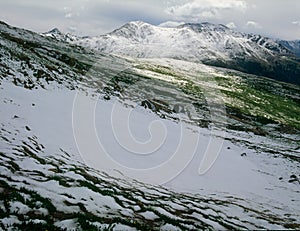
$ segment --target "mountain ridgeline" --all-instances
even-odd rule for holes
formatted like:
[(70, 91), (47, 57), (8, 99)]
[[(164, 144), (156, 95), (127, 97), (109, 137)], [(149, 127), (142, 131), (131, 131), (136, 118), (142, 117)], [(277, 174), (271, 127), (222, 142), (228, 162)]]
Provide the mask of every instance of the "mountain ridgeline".
[(209, 23), (190, 23), (181, 25), (175, 28), (166, 28), (155, 26), (140, 21), (128, 23), (110, 33), (104, 35), (93, 37), (84, 37), (80, 38), (69, 34), (65, 35), (56, 30), (43, 34), (54, 38), (107, 53), (142, 58), (172, 58), (202, 63), (214, 66), (227, 68), (261, 76), (265, 76), (277, 80), (290, 83), (300, 84), (300, 72), (299, 41), (292, 41), (292, 42), (276, 40), (258, 35), (242, 33), (232, 30), (223, 25), (217, 25)]

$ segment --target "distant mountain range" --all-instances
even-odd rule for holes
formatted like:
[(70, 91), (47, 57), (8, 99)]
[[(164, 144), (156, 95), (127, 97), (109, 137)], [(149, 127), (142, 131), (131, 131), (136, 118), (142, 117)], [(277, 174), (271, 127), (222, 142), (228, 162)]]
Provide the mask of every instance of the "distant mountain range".
[(223, 25), (218, 25), (207, 23), (191, 24), (193, 23), (184, 24), (174, 28), (165, 28), (151, 25), (147, 23), (139, 21), (134, 22), (130, 22), (108, 34), (94, 37), (78, 37), (68, 34), (62, 34), (57, 28), (45, 34), (43, 34), (57, 39), (90, 48), (101, 52), (133, 57), (146, 58), (172, 58), (189, 61), (198, 62), (214, 66), (228, 68), (237, 70), (252, 74), (264, 76), (286, 82), (300, 84), (300, 41), (289, 41), (277, 40), (257, 35), (238, 32), (231, 29)]

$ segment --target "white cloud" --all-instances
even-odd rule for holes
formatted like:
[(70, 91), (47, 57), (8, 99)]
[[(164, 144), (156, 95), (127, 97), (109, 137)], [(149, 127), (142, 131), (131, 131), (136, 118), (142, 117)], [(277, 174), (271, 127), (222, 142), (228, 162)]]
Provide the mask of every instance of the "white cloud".
[(234, 22), (231, 22), (225, 25), (229, 28), (232, 29), (238, 28), (237, 27)]
[(185, 24), (185, 22), (170, 21), (165, 21), (167, 22), (164, 22), (158, 25), (160, 27), (170, 28), (174, 28), (180, 25)]
[(73, 14), (71, 13), (66, 13), (65, 16), (65, 18), (72, 18)]
[(245, 11), (247, 8), (247, 4), (245, 0), (192, 0), (181, 5), (177, 5), (169, 7), (164, 11), (171, 16), (176, 20), (197, 21), (201, 18), (220, 18), (222, 14), (222, 11), (226, 10), (230, 10)]
[(80, 16), (80, 12), (84, 10), (84, 6), (78, 7), (74, 9), (70, 7), (65, 6), (64, 8), (63, 6), (63, 9), (65, 16), (66, 19), (69, 19)]
[(293, 21), (292, 24), (298, 26), (300, 26), (300, 21)]
[(261, 29), (263, 27), (257, 22), (253, 21), (249, 21), (246, 23), (246, 27), (251, 28), (257, 29)]
[(71, 26), (67, 28), (68, 32), (73, 33), (73, 34), (77, 31), (77, 27), (73, 27)]

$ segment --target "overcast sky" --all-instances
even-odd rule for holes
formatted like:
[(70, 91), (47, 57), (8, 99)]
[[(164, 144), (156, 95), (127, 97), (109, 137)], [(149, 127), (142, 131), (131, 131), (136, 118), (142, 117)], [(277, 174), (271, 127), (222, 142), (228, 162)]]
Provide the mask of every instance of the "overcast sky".
[(220, 23), (244, 32), (258, 33), (266, 36), (285, 39), (300, 39), (300, 0), (188, 0), (82, 0), (0, 0), (0, 20), (4, 21), (12, 25), (32, 30), (38, 32), (44, 32), (56, 27), (62, 31), (80, 35), (97, 35), (109, 32), (117, 28), (130, 21), (141, 20), (156, 25), (174, 25), (185, 22), (205, 22)]

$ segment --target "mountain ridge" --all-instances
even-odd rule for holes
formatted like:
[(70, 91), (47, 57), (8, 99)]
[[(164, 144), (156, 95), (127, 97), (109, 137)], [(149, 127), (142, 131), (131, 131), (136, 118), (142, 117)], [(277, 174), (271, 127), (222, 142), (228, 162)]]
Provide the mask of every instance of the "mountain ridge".
[(228, 27), (222, 24), (215, 24), (207, 22), (197, 23), (184, 23), (179, 25), (175, 27), (163, 27), (154, 25), (141, 21), (131, 21), (116, 29), (108, 33), (100, 35), (94, 36), (77, 36), (70, 33), (63, 33), (56, 27), (47, 32), (41, 34), (45, 36), (60, 35), (61, 37), (60, 39), (68, 40), (73, 39), (71, 40), (92, 39), (106, 37), (109, 35), (114, 35), (118, 33), (122, 29), (132, 27), (132, 25), (139, 27), (144, 27), (167, 28), (167, 29), (174, 28), (180, 29), (181, 28), (191, 28), (192, 30), (200, 32), (198, 28), (205, 27), (210, 28), (214, 30), (225, 31), (230, 31), (237, 34), (242, 34), (250, 38), (254, 41), (258, 42), (257, 38), (261, 38), (260, 42), (262, 42), (262, 39), (267, 39), (276, 43), (287, 53), (291, 52), (300, 56), (299, 49), (300, 40), (287, 40), (277, 39), (259, 35), (259, 34), (248, 33), (239, 32)]
[(228, 68), (252, 74), (264, 76), (285, 82), (300, 84), (300, 59), (296, 54), (291, 47), (282, 42), (266, 37), (260, 35), (250, 34), (235, 31), (221, 24), (218, 25), (206, 22), (202, 23), (188, 23), (180, 25), (174, 28), (168, 28), (156, 26), (140, 21), (134, 21), (128, 23), (117, 29), (109, 33), (103, 35), (92, 37), (78, 37), (68, 34), (64, 35), (46, 34), (46, 36), (59, 37), (58, 39), (62, 40), (91, 49), (105, 53), (114, 54), (136, 58), (171, 58), (207, 64), (213, 66)]

